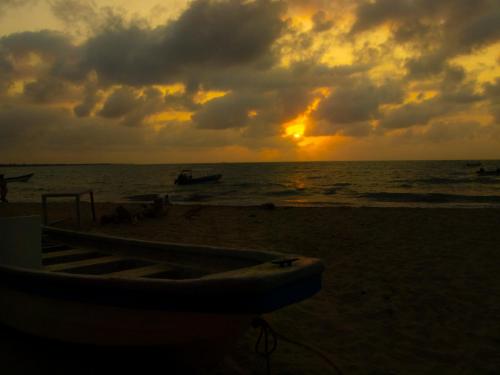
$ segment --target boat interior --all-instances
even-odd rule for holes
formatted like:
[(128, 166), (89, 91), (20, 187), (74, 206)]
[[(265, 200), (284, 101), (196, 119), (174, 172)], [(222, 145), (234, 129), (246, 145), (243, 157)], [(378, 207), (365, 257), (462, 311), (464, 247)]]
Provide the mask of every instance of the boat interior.
[(42, 237), (42, 269), (46, 271), (88, 275), (97, 275), (107, 277), (170, 279), (176, 280), (198, 278), (212, 274), (254, 266), (273, 259), (267, 254), (257, 254), (249, 252), (247, 257), (242, 253), (236, 255), (220, 253), (214, 256), (212, 247), (202, 248), (186, 245), (151, 244), (147, 247), (142, 244), (136, 244), (132, 241), (117, 241), (109, 236), (108, 241), (98, 240), (90, 235), (82, 237), (76, 237), (62, 231), (53, 233), (45, 232)]

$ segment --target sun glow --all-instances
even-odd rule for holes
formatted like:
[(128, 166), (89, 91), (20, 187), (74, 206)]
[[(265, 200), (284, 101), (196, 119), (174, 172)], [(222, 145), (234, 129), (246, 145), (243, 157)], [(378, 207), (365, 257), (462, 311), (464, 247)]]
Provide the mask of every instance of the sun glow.
[(181, 111), (166, 111), (157, 113), (151, 115), (146, 118), (145, 123), (149, 125), (156, 125), (160, 124), (162, 125), (168, 122), (172, 122), (176, 121), (181, 122), (186, 122), (190, 120), (193, 112)]
[(298, 145), (302, 147), (308, 145), (310, 142), (307, 141), (307, 137), (304, 136), (309, 122), (311, 113), (316, 109), (323, 98), (328, 95), (329, 92), (328, 89), (317, 89), (317, 93), (321, 95), (320, 97), (316, 97), (313, 101), (307, 108), (305, 112), (301, 114), (296, 118), (291, 121), (284, 124), (283, 125), (284, 132), (283, 137), (286, 138), (291, 138), (298, 142)]
[(193, 99), (196, 104), (203, 104), (214, 99), (225, 96), (230, 92), (228, 91), (220, 91), (212, 90), (204, 91), (206, 90), (201, 90), (196, 93), (196, 94)]
[(8, 96), (12, 96), (13, 97), (22, 94), (24, 89), (24, 86), (32, 82), (35, 82), (35, 80), (25, 80), (27, 81), (20, 80), (16, 80), (9, 85), (6, 93), (7, 93)]
[(165, 85), (156, 85), (152, 87), (154, 87), (160, 91), (161, 91), (164, 96), (166, 95), (183, 94), (186, 92), (185, 85), (180, 83), (175, 83), (177, 84)]
[(284, 136), (287, 137), (293, 137), (294, 139), (298, 139), (302, 138), (306, 128), (305, 124), (307, 119), (305, 115), (301, 115), (300, 117), (284, 125), (285, 127), (285, 132)]

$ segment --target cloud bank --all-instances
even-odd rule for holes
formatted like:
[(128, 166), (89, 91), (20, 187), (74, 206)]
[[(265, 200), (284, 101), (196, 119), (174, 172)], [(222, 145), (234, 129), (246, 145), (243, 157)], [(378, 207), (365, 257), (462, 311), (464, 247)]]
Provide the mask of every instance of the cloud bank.
[[(39, 157), (61, 161), (81, 148), (105, 147), (104, 157), (128, 151), (131, 160), (140, 156), (140, 161), (158, 161), (170, 154), (173, 162), (195, 148), (201, 162), (207, 149), (239, 149), (258, 159), (271, 152), (277, 159), (299, 159), (308, 148), (318, 148), (318, 157), (325, 157), (334, 139), (376, 143), (383, 139), (414, 139), (430, 145), (451, 140), (494, 139), (500, 124), (500, 1), (359, 0), (333, 2), (317, 0), (193, 0), (178, 14), (154, 25), (147, 20), (109, 7), (98, 7), (95, 1), (62, 1), (54, 0), (47, 4), (64, 28), (47, 25), (47, 29), (35, 31), (16, 30), (0, 37), (0, 143), (12, 162), (24, 158), (20, 150), (28, 145), (44, 150)], [(0, 16), (27, 6), (29, 0), (10, 0), (0, 4)]]

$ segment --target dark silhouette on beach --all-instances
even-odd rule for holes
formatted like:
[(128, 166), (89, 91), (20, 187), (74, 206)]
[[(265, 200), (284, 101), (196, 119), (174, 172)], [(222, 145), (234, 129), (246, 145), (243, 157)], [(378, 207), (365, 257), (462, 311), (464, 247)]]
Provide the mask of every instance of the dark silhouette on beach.
[(3, 202), (7, 203), (8, 201), (6, 197), (8, 192), (7, 183), (5, 179), (3, 174), (0, 174), (0, 200)]

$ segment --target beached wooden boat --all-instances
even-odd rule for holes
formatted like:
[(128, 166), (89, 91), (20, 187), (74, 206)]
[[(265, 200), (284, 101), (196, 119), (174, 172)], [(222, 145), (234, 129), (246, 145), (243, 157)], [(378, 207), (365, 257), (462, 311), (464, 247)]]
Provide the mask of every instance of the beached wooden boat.
[(31, 173), (29, 174), (13, 177), (5, 178), (6, 182), (28, 182), (34, 174), (35, 173)]
[(211, 182), (215, 182), (219, 181), (222, 177), (222, 174), (206, 175), (207, 176), (197, 177), (192, 177), (192, 172), (189, 170), (183, 170), (177, 177), (174, 182), (175, 184), (180, 185), (187, 185), (203, 183)]
[(214, 359), (221, 358), (249, 326), (255, 317), (311, 297), (321, 288), (322, 262), (316, 259), (299, 256), (285, 256), (279, 253), (152, 242), (113, 237), (45, 227), (39, 267), (25, 267), (14, 264), (0, 264), (0, 322), (26, 333), (67, 342), (111, 346), (137, 346), (166, 345), (186, 355)]

